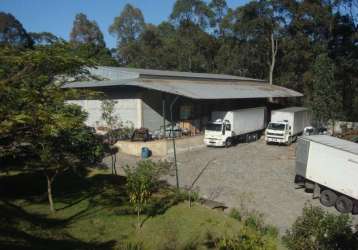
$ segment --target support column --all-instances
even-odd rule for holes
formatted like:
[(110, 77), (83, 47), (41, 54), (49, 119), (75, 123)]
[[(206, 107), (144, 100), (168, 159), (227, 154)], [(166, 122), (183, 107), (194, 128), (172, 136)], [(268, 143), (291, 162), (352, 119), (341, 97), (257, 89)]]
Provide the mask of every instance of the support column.
[(140, 99), (137, 99), (137, 103), (136, 107), (137, 105), (136, 111), (137, 109), (137, 128), (142, 128), (143, 126), (143, 108), (142, 99), (138, 98)]
[(162, 109), (163, 125), (163, 137), (165, 137), (166, 133), (166, 97), (164, 93), (162, 93)]

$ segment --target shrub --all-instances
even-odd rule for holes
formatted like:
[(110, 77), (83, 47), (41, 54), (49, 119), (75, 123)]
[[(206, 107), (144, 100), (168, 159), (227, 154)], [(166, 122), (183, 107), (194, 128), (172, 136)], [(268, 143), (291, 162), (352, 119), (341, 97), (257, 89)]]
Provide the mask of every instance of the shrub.
[(234, 209), (231, 210), (229, 214), (230, 217), (235, 219), (239, 221), (243, 220), (242, 219), (242, 216), (240, 212), (238, 211), (240, 210), (238, 210), (234, 208)]
[(321, 207), (306, 206), (303, 210), (303, 214), (297, 218), (292, 227), (288, 230), (283, 238), (285, 245), (290, 249), (296, 250), (307, 249), (307, 250), (314, 249), (358, 249), (358, 239), (354, 234), (351, 227), (351, 218), (347, 215), (334, 215), (324, 211)]
[(242, 223), (241, 228), (238, 234), (232, 235), (227, 235), (218, 238), (214, 240), (214, 244), (216, 249), (242, 250), (248, 250), (246, 249), (254, 250), (265, 249), (269, 250), (277, 249), (277, 237), (278, 233), (276, 228), (272, 226), (268, 225), (264, 223), (262, 215), (255, 212), (248, 212), (240, 213), (240, 211), (236, 209), (232, 209), (229, 216), (241, 222)]
[(265, 234), (253, 228), (243, 225), (240, 230), (238, 234), (232, 235), (227, 235), (218, 238), (214, 240), (215, 249), (230, 250), (261, 250), (263, 249), (268, 250), (272, 250), (277, 249), (277, 238), (269, 234)]

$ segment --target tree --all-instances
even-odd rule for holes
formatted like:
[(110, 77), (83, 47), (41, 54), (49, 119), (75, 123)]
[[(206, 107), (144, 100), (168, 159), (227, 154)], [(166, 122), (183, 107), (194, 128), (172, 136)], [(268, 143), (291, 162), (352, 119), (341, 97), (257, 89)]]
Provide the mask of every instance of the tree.
[(20, 22), (12, 15), (10, 13), (0, 12), (0, 45), (10, 45), (24, 47), (30, 47), (33, 45), (33, 41)]
[[(101, 106), (102, 114), (102, 118), (105, 122), (108, 130), (106, 135), (107, 137), (107, 141), (109, 145), (115, 143), (114, 129), (117, 128), (121, 127), (119, 117), (115, 112), (115, 106), (117, 102), (113, 100), (102, 100)], [(117, 161), (116, 155), (117, 151), (115, 147), (111, 146), (109, 146), (111, 158), (111, 162), (112, 174), (113, 174), (117, 175), (116, 168), (116, 159)]]
[(215, 29), (214, 33), (219, 36), (224, 37), (225, 33), (224, 34), (224, 29), (222, 28), (222, 24), (223, 20), (227, 13), (228, 9), (227, 3), (226, 0), (211, 0), (210, 4), (209, 2), (209, 7), (212, 11), (214, 20), (212, 21), (212, 25)]
[(200, 0), (177, 0), (174, 5), (172, 12), (170, 16), (170, 19), (179, 25), (179, 24), (186, 23), (190, 22), (199, 25), (203, 29), (207, 28), (212, 22), (211, 22), (214, 16), (213, 12), (211, 10), (204, 1)]
[(73, 23), (73, 27), (71, 32), (70, 35), (70, 41), (74, 43), (83, 44), (90, 44), (96, 47), (97, 48), (105, 48), (105, 44), (104, 40), (103, 35), (96, 22), (88, 20), (86, 15), (82, 13), (78, 13), (80, 14), (77, 14)]
[(34, 45), (50, 45), (54, 43), (59, 42), (62, 40), (53, 34), (49, 32), (42, 32), (38, 33), (34, 32), (30, 32), (29, 35), (33, 41), (34, 43)]
[(140, 9), (136, 8), (129, 4), (126, 4), (124, 8), (119, 16), (115, 18), (112, 24), (109, 28), (109, 32), (113, 35), (117, 36), (118, 47), (121, 47), (137, 40), (143, 31), (145, 24), (143, 15)]
[(327, 125), (328, 121), (334, 122), (340, 115), (341, 106), (341, 102), (339, 94), (337, 91), (334, 74), (335, 72), (335, 67), (333, 61), (329, 58), (327, 54), (320, 54), (316, 60), (313, 66), (312, 94), (312, 98), (310, 102), (310, 106), (313, 112), (314, 117), (319, 126), (323, 126)]
[(117, 66), (117, 63), (113, 57), (109, 49), (106, 47), (103, 35), (96, 22), (88, 20), (85, 14), (80, 13), (77, 14), (73, 23), (73, 27), (70, 36), (70, 41), (73, 46), (74, 53), (79, 56), (87, 60), (93, 60), (97, 65), (112, 66)]
[(303, 210), (302, 215), (298, 217), (290, 229), (288, 230), (282, 240), (289, 249), (294, 250), (308, 249), (306, 250), (323, 249), (356, 249), (358, 243), (358, 239), (353, 235), (351, 224), (351, 219), (346, 215), (334, 215), (323, 211), (323, 209), (319, 207), (306, 206)]
[(16, 157), (25, 147), (30, 156), (24, 164), (17, 167), (27, 171), (42, 171), (46, 177), (48, 198), (51, 212), (55, 211), (53, 200), (52, 185), (57, 175), (66, 170), (72, 168), (82, 167), (83, 160), (87, 160), (88, 155), (84, 155), (80, 147), (88, 146), (86, 150), (95, 150), (96, 144), (91, 141), (89, 136), (83, 136), (89, 133), (84, 124), (87, 115), (77, 106), (65, 104), (66, 99), (78, 98), (81, 93), (76, 90), (65, 91), (61, 88), (62, 84), (58, 75), (67, 75), (73, 77), (88, 72), (82, 67), (91, 65), (82, 59), (73, 56), (69, 45), (64, 43), (57, 43), (51, 46), (42, 46), (34, 49), (20, 50), (10, 47), (0, 49), (0, 98), (1, 102), (0, 109), (0, 157), (12, 155)]
[(139, 162), (135, 168), (126, 167), (125, 171), (127, 179), (127, 183), (126, 185), (130, 203), (133, 205), (137, 213), (137, 226), (139, 230), (141, 226), (140, 215), (148, 201), (150, 200), (151, 196), (157, 185), (158, 179), (158, 165), (151, 161), (147, 160)]

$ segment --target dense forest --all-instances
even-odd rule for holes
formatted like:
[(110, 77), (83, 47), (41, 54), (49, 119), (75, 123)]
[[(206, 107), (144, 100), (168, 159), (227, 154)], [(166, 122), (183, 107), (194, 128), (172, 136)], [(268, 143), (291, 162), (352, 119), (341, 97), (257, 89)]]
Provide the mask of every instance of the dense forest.
[[(85, 14), (80, 13), (76, 15), (70, 35), (69, 47), (75, 55), (89, 59), (100, 65), (107, 65), (198, 72), (221, 73), (264, 79), (272, 83), (294, 89), (304, 93), (303, 104), (312, 108), (317, 121), (339, 120), (358, 121), (358, 115), (358, 0), (315, 0), (293, 1), (282, 0), (266, 1), (253, 1), (234, 9), (229, 7), (225, 0), (176, 0), (169, 18), (158, 25), (146, 23), (142, 11), (128, 3), (114, 19), (108, 31), (117, 38), (117, 48), (107, 49), (103, 35), (96, 22), (88, 19)], [(26, 47), (44, 46), (64, 41), (48, 32), (38, 33), (27, 33), (18, 20), (10, 14), (0, 13), (0, 42), (20, 45)]]

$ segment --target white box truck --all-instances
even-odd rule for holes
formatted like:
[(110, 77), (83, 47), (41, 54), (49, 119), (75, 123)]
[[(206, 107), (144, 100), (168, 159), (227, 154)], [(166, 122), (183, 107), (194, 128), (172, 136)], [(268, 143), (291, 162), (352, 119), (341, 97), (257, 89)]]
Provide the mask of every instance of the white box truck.
[(265, 127), (265, 121), (266, 107), (259, 107), (257, 108), (252, 108), (242, 109), (231, 111), (213, 111), (211, 115), (211, 121), (213, 122), (208, 123), (205, 129), (204, 142), (207, 146), (217, 146), (219, 147), (224, 146), (228, 147), (241, 139), (245, 140), (247, 142), (257, 140), (261, 134)]
[(286, 144), (289, 145), (294, 141), (296, 141), (298, 135), (302, 134), (304, 128), (310, 125), (310, 117), (308, 109), (301, 107), (290, 107), (285, 109), (273, 110), (271, 113), (271, 119), (265, 132), (265, 140), (267, 144), (272, 143)]
[(295, 183), (314, 193), (314, 196), (319, 197), (321, 202), (325, 206), (335, 206), (338, 211), (344, 213), (350, 213), (348, 212), (358, 213), (358, 144), (353, 142), (326, 135), (313, 135), (309, 136), (299, 137), (296, 150), (296, 160), (295, 173), (296, 171)]

